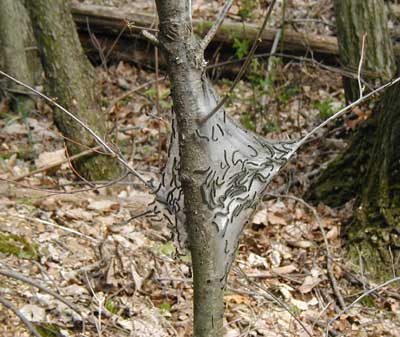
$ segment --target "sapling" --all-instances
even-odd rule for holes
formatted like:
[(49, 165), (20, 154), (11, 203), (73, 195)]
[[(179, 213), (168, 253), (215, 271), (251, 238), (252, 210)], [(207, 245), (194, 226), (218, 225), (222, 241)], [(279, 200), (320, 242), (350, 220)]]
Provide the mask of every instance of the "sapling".
[[(204, 53), (207, 43), (198, 40), (193, 33), (190, 0), (156, 0), (157, 9), (160, 20), (160, 33), (158, 37), (150, 36), (151, 40), (160, 47), (166, 59), (173, 103), (172, 120), (172, 130), (167, 162), (162, 174), (158, 188), (152, 191), (155, 195), (154, 213), (163, 215), (176, 234), (177, 242), (181, 249), (190, 249), (192, 259), (194, 292), (194, 337), (223, 337), (223, 319), (224, 309), (223, 294), (243, 229), (253, 213), (268, 184), (299, 148), (311, 135), (328, 123), (372, 95), (397, 82), (399, 78), (362, 97), (326, 120), (300, 140), (270, 141), (245, 129), (228, 115), (207, 77)], [(96, 140), (106, 151), (114, 154), (123, 165), (150, 188), (151, 184), (135, 171), (121, 154), (117, 153), (89, 128), (74, 117)], [(71, 117), (71, 114), (44, 95), (0, 71), (1, 74), (32, 90), (55, 105)]]

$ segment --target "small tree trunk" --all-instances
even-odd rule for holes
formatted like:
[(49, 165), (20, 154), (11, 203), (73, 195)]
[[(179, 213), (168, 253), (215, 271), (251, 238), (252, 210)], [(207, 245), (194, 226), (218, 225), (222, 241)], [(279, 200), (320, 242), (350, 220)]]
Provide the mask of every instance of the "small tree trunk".
[(190, 1), (166, 0), (168, 1), (157, 0), (157, 7), (160, 20), (160, 39), (164, 46), (163, 50), (167, 60), (168, 70), (172, 88), (172, 94), (179, 132), (180, 176), (184, 197), (184, 207), (186, 218), (186, 227), (189, 235), (192, 260), (194, 284), (194, 337), (223, 337), (223, 320), (224, 308), (223, 295), (224, 283), (221, 279), (224, 274), (224, 265), (217, 262), (221, 259), (216, 255), (219, 251), (219, 242), (215, 228), (209, 221), (212, 215), (203, 200), (201, 193), (201, 187), (203, 183), (203, 175), (196, 171), (210, 161), (209, 157), (196, 138), (197, 120), (200, 111), (209, 108), (204, 101), (204, 97), (206, 97), (201, 59), (197, 59), (198, 51), (198, 45), (191, 29), (191, 13), (189, 7)]
[[(362, 66), (362, 78), (371, 83), (376, 87), (392, 78), (396, 69), (392, 45), (388, 29), (388, 23), (385, 2), (382, 0), (335, 0), (334, 4), (338, 38), (340, 59), (343, 66), (354, 72), (357, 72), (360, 60), (364, 33), (366, 37), (364, 48), (364, 58)], [(358, 81), (344, 77), (344, 83), (346, 99), (351, 102), (355, 100), (360, 96)]]
[[(31, 86), (35, 85), (41, 71), (40, 63), (37, 52), (34, 48), (35, 44), (32, 30), (30, 20), (24, 7), (21, 0), (0, 0), (0, 44), (1, 48), (0, 57), (0, 65), (3, 70), (12, 76), (25, 83)], [(16, 111), (20, 111), (24, 115), (31, 112), (34, 108), (35, 102), (28, 94), (19, 94), (19, 92), (27, 91), (10, 81), (6, 85), (8, 90), (13, 98), (12, 102)]]
[[(388, 29), (388, 21), (383, 0), (338, 0), (334, 2), (341, 63), (345, 66), (356, 72), (360, 61), (363, 37), (367, 32), (364, 48), (364, 59), (362, 67), (362, 78), (376, 86), (388, 81), (393, 77), (396, 69), (392, 45)], [(342, 205), (356, 196), (361, 192), (363, 184), (362, 178), (367, 168), (375, 135), (376, 121), (370, 120), (360, 126), (353, 136), (347, 149), (335, 160), (329, 166), (318, 178), (311, 188), (309, 198), (325, 202), (334, 207)], [(347, 101), (354, 101), (360, 97), (358, 80), (343, 78), (345, 93)]]
[[(97, 87), (94, 70), (84, 54), (80, 44), (74, 23), (66, 0), (36, 0), (27, 2), (42, 60), (51, 95), (56, 98), (57, 102), (74, 114), (103, 138), (107, 137), (106, 117), (99, 104), (99, 91)], [(117, 177), (120, 171), (117, 161), (108, 156), (93, 154), (74, 163), (79, 174), (89, 180), (98, 180), (111, 179)], [(55, 109), (54, 114), (55, 123), (65, 137), (70, 138), (73, 142), (67, 142), (67, 148), (71, 155), (81, 152), (87, 147), (94, 147), (94, 141), (89, 134), (61, 111)]]

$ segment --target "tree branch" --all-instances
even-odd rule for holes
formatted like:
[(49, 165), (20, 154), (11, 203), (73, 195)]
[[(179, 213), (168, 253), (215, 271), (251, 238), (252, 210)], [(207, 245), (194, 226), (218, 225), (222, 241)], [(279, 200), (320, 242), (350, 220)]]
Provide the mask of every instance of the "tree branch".
[(271, 16), (273, 8), (277, 0), (273, 0), (269, 7), (266, 15), (262, 25), (259, 30), (247, 57), (245, 61), (235, 79), (230, 89), (214, 108), (212, 111), (211, 111), (204, 117), (198, 121), (201, 126), (206, 122), (226, 103), (233, 91), (236, 86), (246, 72), (254, 54), (258, 46), (261, 41), (261, 37), (270, 16)]
[(89, 127), (82, 121), (73, 114), (49, 97), (28, 85), (0, 70), (0, 75), (4, 76), (27, 89), (28, 89), (47, 101), (54, 105), (71, 118), (88, 132), (92, 135), (92, 136), (105, 150), (111, 154), (115, 155), (118, 161), (132, 174), (136, 177), (143, 183), (153, 192), (153, 186), (144, 177), (131, 167), (124, 157), (119, 153), (114, 150), (103, 140)]
[(10, 302), (6, 300), (0, 296), (0, 304), (1, 304), (5, 307), (13, 312), (26, 326), (31, 333), (36, 337), (41, 337), (41, 333), (40, 335), (39, 333), (33, 325), (17, 308)]
[(203, 39), (200, 44), (200, 52), (203, 53), (207, 47), (214, 37), (218, 30), (222, 24), (233, 2), (233, 0), (227, 0), (225, 3), (212, 27), (210, 29), (207, 33), (205, 37)]

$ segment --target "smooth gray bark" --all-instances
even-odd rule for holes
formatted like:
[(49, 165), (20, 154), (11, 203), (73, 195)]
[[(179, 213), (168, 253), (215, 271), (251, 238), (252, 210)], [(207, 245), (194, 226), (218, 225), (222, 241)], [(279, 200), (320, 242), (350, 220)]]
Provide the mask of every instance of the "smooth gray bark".
[(204, 123), (199, 122), (213, 110), (219, 100), (206, 77), (205, 70), (206, 63), (199, 42), (193, 33), (191, 18), (190, 1), (168, 0), (157, 0), (157, 7), (160, 24), (159, 40), (167, 63), (168, 74), (171, 82), (171, 93), (173, 101), (173, 129), (167, 165), (163, 173), (160, 187), (156, 194), (158, 202), (166, 207), (168, 220), (172, 226), (176, 226), (179, 243), (191, 249), (194, 286), (194, 337), (223, 337), (223, 316), (224, 310), (223, 293), (239, 242), (239, 238), (245, 224), (253, 212), (259, 199), (270, 180), (287, 161), (297, 143), (291, 141), (271, 142), (247, 131), (235, 123), (222, 108)]

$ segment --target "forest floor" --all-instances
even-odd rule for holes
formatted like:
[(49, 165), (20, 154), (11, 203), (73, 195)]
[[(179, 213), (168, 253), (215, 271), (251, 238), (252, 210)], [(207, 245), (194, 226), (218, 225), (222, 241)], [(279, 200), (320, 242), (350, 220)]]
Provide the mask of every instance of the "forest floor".
[[(53, 124), (51, 107), (39, 100), (36, 111), (28, 116), (19, 115), (10, 109), (7, 101), (1, 101), (0, 111), (0, 271), (11, 270), (61, 295), (80, 312), (75, 312), (49, 294), (17, 279), (17, 275), (0, 276), (0, 293), (41, 330), (43, 336), (83, 336), (190, 337), (192, 332), (192, 294), (190, 255), (178, 255), (166, 225), (142, 216), (127, 222), (131, 217), (146, 212), (153, 196), (137, 181), (125, 179), (116, 183), (98, 182), (92, 187), (77, 178), (65, 153), (64, 139)], [(322, 204), (306, 204), (303, 199), (311, 180), (345, 147), (348, 134), (369, 114), (368, 105), (353, 111), (351, 118), (345, 118), (324, 129), (305, 145), (274, 180), (250, 224), (244, 231), (225, 294), (226, 311), (225, 318), (226, 337), (253, 336), (324, 336), (329, 329), (329, 336), (363, 337), (368, 336), (400, 336), (400, 302), (397, 288), (380, 289), (353, 304), (363, 293), (376, 286), (363, 272), (362, 258), (356, 263), (346, 260), (346, 243), (342, 235), (354, 209), (351, 202), (340, 209), (332, 209)], [(265, 65), (253, 63), (253, 73), (237, 87), (226, 110), (246, 127), (271, 139), (297, 139), (341, 107), (344, 101), (340, 75), (303, 62), (274, 60), (274, 76), (265, 76)], [(146, 177), (156, 180), (166, 158), (170, 125), (169, 117), (171, 105), (168, 81), (160, 74), (158, 89), (151, 85), (120, 100), (115, 100), (132, 88), (155, 79), (155, 75), (121, 62), (97, 68), (103, 109), (109, 111), (109, 121), (118, 145), (131, 164)], [(0, 305), (0, 336), (30, 336), (16, 315)], [(231, 82), (225, 79), (214, 79), (216, 89), (221, 94), (229, 89)], [(339, 309), (338, 291), (348, 307), (346, 311)], [(331, 263), (327, 264), (327, 248), (325, 238), (331, 255)], [(49, 162), (60, 163), (50, 169)], [(338, 283), (334, 290), (332, 284), (333, 278)]]

